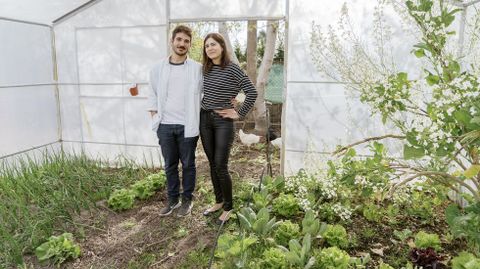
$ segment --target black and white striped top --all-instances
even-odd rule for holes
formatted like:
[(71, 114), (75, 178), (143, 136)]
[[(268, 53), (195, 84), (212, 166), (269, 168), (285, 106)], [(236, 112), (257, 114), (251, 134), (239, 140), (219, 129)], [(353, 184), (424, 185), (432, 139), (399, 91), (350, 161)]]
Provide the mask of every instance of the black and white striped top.
[(223, 70), (219, 65), (213, 65), (212, 69), (206, 74), (204, 76), (204, 80), (203, 84), (204, 90), (204, 95), (202, 101), (202, 108), (207, 110), (233, 108), (230, 100), (235, 97), (242, 89), (246, 96), (244, 103), (237, 112), (243, 119), (253, 107), (257, 97), (257, 92), (252, 82), (239, 66), (233, 63), (229, 63)]

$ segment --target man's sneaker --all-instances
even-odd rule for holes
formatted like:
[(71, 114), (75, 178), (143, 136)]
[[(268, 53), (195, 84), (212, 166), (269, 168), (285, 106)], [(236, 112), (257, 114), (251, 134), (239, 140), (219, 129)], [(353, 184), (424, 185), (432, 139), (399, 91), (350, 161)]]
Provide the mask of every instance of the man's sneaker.
[(167, 205), (160, 210), (159, 215), (161, 216), (165, 216), (170, 215), (173, 211), (175, 209), (179, 207), (180, 207), (181, 203), (178, 201), (170, 201)]
[(190, 214), (193, 206), (193, 201), (190, 199), (183, 199), (180, 208), (179, 208), (177, 213), (177, 217), (182, 217)]

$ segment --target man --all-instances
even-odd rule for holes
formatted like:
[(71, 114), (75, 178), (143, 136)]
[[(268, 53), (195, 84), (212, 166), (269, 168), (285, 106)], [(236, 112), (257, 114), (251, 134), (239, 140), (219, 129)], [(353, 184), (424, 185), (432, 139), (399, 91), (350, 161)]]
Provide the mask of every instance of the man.
[[(193, 205), (192, 201), (196, 178), (195, 154), (199, 133), (199, 121), (202, 84), (202, 69), (200, 64), (187, 58), (187, 54), (191, 46), (192, 36), (191, 29), (180, 24), (172, 32), (170, 56), (154, 66), (150, 73), (150, 91), (148, 99), (149, 105), (148, 110), (151, 114), (153, 124), (152, 129), (156, 131), (165, 165), (165, 171), (167, 179), (168, 202), (160, 211), (161, 216), (169, 215), (178, 208), (177, 216), (181, 217), (190, 214)], [(183, 191), (180, 195), (179, 160), (182, 164), (182, 187)]]

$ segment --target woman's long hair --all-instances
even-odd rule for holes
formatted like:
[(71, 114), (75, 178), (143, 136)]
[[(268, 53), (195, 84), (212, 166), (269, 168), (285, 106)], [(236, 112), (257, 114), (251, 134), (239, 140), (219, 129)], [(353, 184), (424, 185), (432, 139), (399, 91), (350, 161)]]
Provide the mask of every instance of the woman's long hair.
[(212, 60), (207, 56), (205, 48), (205, 44), (207, 40), (207, 39), (211, 38), (218, 42), (222, 49), (223, 49), (221, 57), (220, 65), (222, 69), (224, 68), (231, 62), (229, 54), (227, 50), (226, 43), (224, 38), (221, 34), (217, 33), (208, 33), (204, 39), (203, 46), (203, 61), (202, 59), (203, 67), (203, 73), (206, 74), (212, 69), (213, 65), (214, 65)]

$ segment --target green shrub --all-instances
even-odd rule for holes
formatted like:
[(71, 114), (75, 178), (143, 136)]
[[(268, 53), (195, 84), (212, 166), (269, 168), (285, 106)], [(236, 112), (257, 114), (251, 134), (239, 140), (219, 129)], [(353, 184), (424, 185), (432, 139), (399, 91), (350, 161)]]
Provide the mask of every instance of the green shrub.
[(418, 248), (424, 249), (430, 247), (438, 251), (439, 250), (441, 249), (441, 242), (438, 235), (436, 234), (430, 234), (423, 231), (421, 231), (416, 234), (415, 239), (415, 246)]
[(279, 245), (288, 246), (289, 241), (292, 239), (298, 238), (300, 235), (300, 228), (298, 224), (294, 223), (293, 223), (289, 220), (282, 222), (278, 227), (276, 232), (275, 233), (275, 240)]
[(466, 252), (461, 252), (458, 256), (452, 259), (452, 269), (480, 269), (480, 259), (475, 257), (473, 254)]
[(323, 232), (322, 236), (327, 243), (328, 245), (343, 248), (348, 246), (348, 235), (345, 229), (342, 225), (327, 225), (327, 229)]
[(53, 263), (58, 265), (70, 258), (77, 259), (80, 255), (80, 247), (73, 242), (73, 235), (70, 233), (65, 233), (59, 236), (51, 236), (48, 241), (42, 244), (35, 249), (35, 254), (41, 262), (52, 258)]
[(273, 202), (273, 209), (278, 215), (286, 217), (292, 217), (298, 214), (298, 213), (300, 209), (297, 199), (291, 194), (287, 194), (281, 193)]
[(312, 268), (317, 269), (347, 269), (349, 266), (350, 256), (344, 251), (336, 247), (328, 247), (330, 248), (325, 248), (320, 251), (315, 251), (314, 255), (316, 262)]
[(130, 190), (124, 189), (121, 189), (114, 191), (108, 200), (108, 205), (114, 210), (119, 211), (132, 208), (134, 203), (135, 193), (135, 192)]
[(277, 248), (269, 248), (263, 252), (263, 258), (260, 263), (260, 268), (265, 269), (286, 269), (288, 268), (288, 264), (285, 255), (285, 253), (281, 250)]

